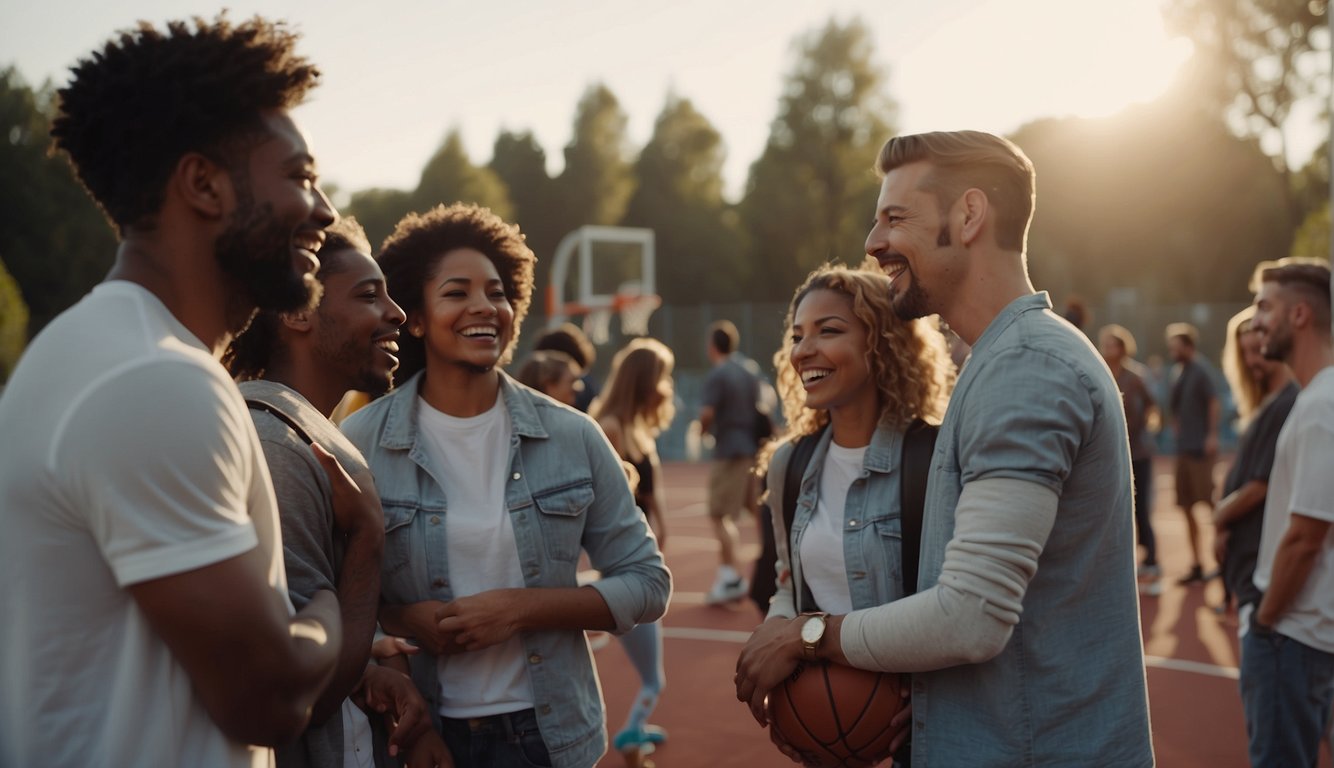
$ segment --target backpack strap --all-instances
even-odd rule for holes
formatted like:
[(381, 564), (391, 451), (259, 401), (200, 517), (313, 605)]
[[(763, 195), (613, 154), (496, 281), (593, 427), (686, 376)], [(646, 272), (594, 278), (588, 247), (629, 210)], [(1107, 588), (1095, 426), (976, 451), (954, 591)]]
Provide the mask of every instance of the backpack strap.
[[(795, 559), (798, 554), (792, 551), (792, 526), (802, 479), (814, 453), (817, 444), (824, 430), (812, 434), (804, 435), (797, 439), (793, 445), (793, 451), (787, 464), (784, 482), (782, 511), (786, 534), (789, 542), (789, 560)], [(819, 610), (806, 582), (802, 581), (799, 585), (794, 584), (795, 593), (800, 601), (797, 606), (802, 612)]]
[(252, 399), (246, 399), (245, 401), (249, 409), (266, 412), (280, 420), (293, 430), (300, 439), (308, 445), (313, 443), (312, 438), (289, 416), (276, 407), (264, 401)]
[(902, 449), (901, 466), (902, 473), (900, 506), (902, 533), (902, 564), (903, 586), (905, 594), (915, 594), (917, 588), (925, 498), (932, 457), (939, 428), (916, 418), (905, 433)]

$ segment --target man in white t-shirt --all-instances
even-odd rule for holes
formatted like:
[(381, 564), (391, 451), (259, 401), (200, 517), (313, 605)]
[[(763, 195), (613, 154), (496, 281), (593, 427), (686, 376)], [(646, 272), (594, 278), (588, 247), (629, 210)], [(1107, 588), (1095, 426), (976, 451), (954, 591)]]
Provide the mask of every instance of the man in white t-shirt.
[[(316, 82), (319, 72), (293, 52), (294, 33), (257, 17), (237, 25), (222, 18), (125, 31), (74, 68), (51, 133), (121, 236), (116, 261), (105, 282), (50, 324), (28, 347), (0, 403), (0, 646), (0, 766), (247, 766), (272, 764), (269, 746), (296, 738), (334, 667), (341, 627), (335, 596), (324, 590), (295, 616), (287, 598), (273, 488), (251, 420), (236, 386), (216, 359), (259, 306), (285, 312), (310, 306), (316, 298), (316, 254), (336, 213), (315, 184), (314, 161), (288, 112)], [(331, 456), (318, 452), (344, 513), (374, 518), (380, 514), (371, 483), (354, 483)]]
[(1331, 340), (1330, 267), (1324, 260), (1285, 259), (1258, 265), (1253, 282), (1256, 312), (1251, 326), (1263, 339), (1262, 355), (1288, 364), (1302, 389), (1280, 433), (1268, 489), (1260, 547), (1253, 579), (1263, 598), (1251, 616), (1250, 631), (1243, 637), (1240, 682), (1253, 765), (1315, 765), (1334, 701), (1334, 526), (1334, 472), (1330, 472), (1334, 449), (1334, 344)]

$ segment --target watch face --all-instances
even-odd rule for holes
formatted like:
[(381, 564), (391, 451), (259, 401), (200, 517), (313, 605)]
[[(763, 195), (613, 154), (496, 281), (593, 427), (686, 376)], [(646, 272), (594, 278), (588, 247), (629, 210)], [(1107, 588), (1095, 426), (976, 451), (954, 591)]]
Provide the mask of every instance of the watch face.
[(817, 643), (822, 637), (825, 627), (825, 620), (821, 617), (816, 616), (809, 619), (802, 625), (801, 632), (801, 638), (805, 643), (812, 644)]

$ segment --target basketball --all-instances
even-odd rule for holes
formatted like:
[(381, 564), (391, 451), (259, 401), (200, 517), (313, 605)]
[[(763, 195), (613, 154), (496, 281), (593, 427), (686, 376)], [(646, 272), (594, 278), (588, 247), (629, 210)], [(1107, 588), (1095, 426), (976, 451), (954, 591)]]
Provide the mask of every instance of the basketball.
[(853, 766), (860, 768), (873, 765), (889, 757), (892, 738), (891, 719), (905, 706), (900, 694), (900, 678), (898, 674), (874, 672), (826, 662), (801, 664), (791, 677), (768, 695), (769, 726), (776, 729), (791, 746), (824, 767)]

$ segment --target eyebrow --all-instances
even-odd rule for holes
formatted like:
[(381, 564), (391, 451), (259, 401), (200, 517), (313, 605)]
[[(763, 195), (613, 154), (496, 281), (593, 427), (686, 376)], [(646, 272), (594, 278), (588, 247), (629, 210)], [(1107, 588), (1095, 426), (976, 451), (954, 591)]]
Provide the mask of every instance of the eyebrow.
[[(827, 315), (812, 320), (809, 324), (812, 326), (819, 326), (831, 320), (837, 320), (841, 322), (850, 322), (845, 318), (838, 315)], [(800, 323), (794, 323), (794, 328), (802, 326)]]
[(890, 213), (900, 213), (907, 212), (910, 210), (905, 206), (894, 204), (889, 204), (881, 208), (879, 212), (883, 214)]

